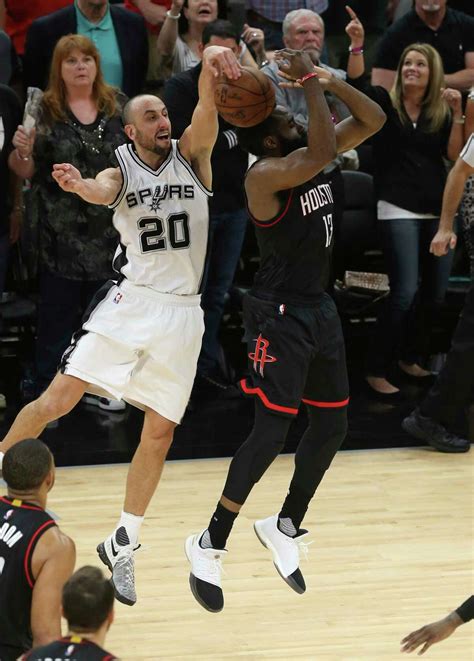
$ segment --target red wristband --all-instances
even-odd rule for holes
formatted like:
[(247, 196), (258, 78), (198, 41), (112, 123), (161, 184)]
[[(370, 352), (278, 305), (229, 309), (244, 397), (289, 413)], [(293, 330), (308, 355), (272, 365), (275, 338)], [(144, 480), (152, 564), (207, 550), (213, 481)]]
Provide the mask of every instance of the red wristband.
[(354, 47), (349, 47), (349, 52), (355, 54), (362, 54), (364, 51), (363, 46), (359, 47), (352, 48)]
[(315, 72), (311, 72), (306, 74), (305, 75), (295, 81), (300, 85), (303, 85), (306, 81), (312, 78), (318, 78), (318, 74)]

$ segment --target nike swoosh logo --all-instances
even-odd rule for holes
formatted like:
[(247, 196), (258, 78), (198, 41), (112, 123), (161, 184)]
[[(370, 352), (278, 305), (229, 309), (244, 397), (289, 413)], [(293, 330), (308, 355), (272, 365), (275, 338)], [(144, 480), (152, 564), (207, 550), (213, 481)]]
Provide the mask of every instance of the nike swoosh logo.
[(111, 544), (112, 554), (114, 557), (118, 555), (119, 551), (116, 551), (114, 546), (113, 537), (111, 540)]

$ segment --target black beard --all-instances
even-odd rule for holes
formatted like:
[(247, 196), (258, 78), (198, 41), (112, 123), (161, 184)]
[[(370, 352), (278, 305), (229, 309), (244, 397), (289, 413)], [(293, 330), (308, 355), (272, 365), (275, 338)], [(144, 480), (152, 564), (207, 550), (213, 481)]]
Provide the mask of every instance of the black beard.
[(307, 147), (307, 134), (305, 133), (301, 135), (292, 139), (280, 138), (280, 146), (281, 156), (284, 157), (296, 150), (300, 148)]
[(152, 148), (151, 151), (157, 155), (161, 157), (166, 157), (170, 151), (170, 147), (165, 148), (155, 144)]

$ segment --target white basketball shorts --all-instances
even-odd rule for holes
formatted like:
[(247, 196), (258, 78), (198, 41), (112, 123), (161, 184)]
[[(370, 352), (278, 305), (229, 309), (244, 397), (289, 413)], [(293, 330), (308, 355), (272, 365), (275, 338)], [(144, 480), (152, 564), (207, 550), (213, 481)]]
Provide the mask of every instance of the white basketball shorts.
[(125, 280), (119, 285), (110, 280), (97, 292), (84, 316), (82, 328), (73, 336), (71, 344), (63, 355), (59, 369), (62, 373), (74, 376), (90, 384), (86, 392), (115, 399), (122, 399), (139, 408), (149, 407), (171, 421), (179, 423), (186, 409), (194, 380), (204, 327), (203, 314), (200, 304), (200, 295), (184, 296), (159, 293), (147, 288), (134, 285)]

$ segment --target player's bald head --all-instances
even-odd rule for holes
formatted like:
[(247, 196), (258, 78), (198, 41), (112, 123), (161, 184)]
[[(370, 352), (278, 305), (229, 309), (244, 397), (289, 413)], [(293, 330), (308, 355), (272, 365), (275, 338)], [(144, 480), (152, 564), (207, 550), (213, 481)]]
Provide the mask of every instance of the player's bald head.
[(165, 105), (158, 97), (148, 94), (140, 94), (130, 99), (125, 105), (122, 112), (123, 125), (136, 124), (146, 113), (148, 111), (154, 110), (161, 113)]

